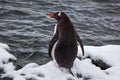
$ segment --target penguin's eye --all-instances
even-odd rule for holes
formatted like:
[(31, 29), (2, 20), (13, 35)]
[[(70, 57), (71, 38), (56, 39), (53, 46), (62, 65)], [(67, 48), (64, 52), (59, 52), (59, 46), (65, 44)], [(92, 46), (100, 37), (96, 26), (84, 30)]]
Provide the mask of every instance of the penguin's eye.
[(61, 16), (61, 12), (60, 13), (59, 11), (58, 16)]

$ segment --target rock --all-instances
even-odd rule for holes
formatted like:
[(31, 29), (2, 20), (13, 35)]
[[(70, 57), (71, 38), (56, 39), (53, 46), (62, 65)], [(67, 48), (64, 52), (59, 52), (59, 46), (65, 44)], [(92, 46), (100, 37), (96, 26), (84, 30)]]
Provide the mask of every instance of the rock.
[(37, 80), (33, 78), (32, 78), (28, 78), (25, 80)]
[(74, 80), (76, 79), (69, 78), (66, 80)]
[(110, 65), (103, 61), (104, 60), (98, 59), (96, 60), (92, 58), (89, 56), (85, 57), (91, 59), (92, 63), (93, 64), (98, 67), (102, 69), (103, 70), (105, 70), (111, 67)]
[(0, 74), (3, 73), (4, 70), (2, 69), (0, 69)]
[(22, 65), (16, 63), (15, 66), (15, 70), (18, 70), (22, 68), (24, 66), (20, 66)]
[(103, 70), (105, 70), (111, 67), (111, 66), (99, 59), (100, 60), (92, 60), (92, 64), (93, 64), (99, 67)]
[(77, 78), (82, 78), (82, 74), (76, 74)]
[(84, 77), (83, 80), (90, 80), (92, 79), (88, 77)]
[(5, 78), (0, 78), (0, 80), (14, 80), (12, 78), (4, 77)]

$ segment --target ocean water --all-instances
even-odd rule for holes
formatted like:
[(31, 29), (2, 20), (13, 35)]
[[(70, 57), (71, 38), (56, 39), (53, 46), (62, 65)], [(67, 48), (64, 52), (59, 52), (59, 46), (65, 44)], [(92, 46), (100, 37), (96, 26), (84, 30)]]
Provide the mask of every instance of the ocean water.
[(61, 11), (65, 12), (70, 18), (77, 32), (82, 40), (84, 45), (92, 45), (99, 46), (111, 44), (113, 45), (117, 44), (120, 45), (120, 1), (118, 0), (0, 0), (0, 42), (4, 42), (10, 46), (11, 50), (10, 52), (16, 56), (18, 58), (17, 63), (21, 65), (24, 65), (31, 62), (35, 62), (39, 64), (43, 64), (49, 61), (50, 59), (48, 56), (48, 45), (50, 41), (53, 36), (54, 25), (56, 24), (56, 20), (46, 17), (46, 13)]

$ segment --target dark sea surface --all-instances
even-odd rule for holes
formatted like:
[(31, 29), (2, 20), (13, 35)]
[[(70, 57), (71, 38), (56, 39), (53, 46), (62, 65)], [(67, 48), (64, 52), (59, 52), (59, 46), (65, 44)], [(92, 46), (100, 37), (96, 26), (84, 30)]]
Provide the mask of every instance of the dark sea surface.
[(84, 45), (93, 45), (97, 46), (106, 45), (120, 45), (120, 0), (0, 0), (0, 41), (9, 45), (11, 49), (11, 53), (12, 53), (18, 58), (17, 62), (21, 65), (24, 65), (31, 62), (35, 62), (39, 64), (43, 64), (49, 61), (50, 59), (48, 56), (48, 45), (50, 41), (53, 36), (54, 25), (56, 24), (56, 20), (46, 17), (46, 13), (60, 11), (66, 12), (67, 14), (70, 18), (77, 32), (81, 38), (83, 42)]

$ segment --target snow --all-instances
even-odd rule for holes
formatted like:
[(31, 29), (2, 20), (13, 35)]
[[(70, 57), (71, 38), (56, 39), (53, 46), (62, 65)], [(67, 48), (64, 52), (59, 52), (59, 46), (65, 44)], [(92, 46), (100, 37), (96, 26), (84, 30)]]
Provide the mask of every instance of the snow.
[[(85, 50), (85, 55), (83, 60), (79, 60), (77, 57), (76, 59), (72, 68), (73, 69), (71, 69), (74, 75), (74, 76), (71, 75), (67, 70), (67, 69), (62, 68), (57, 65), (54, 61), (50, 61), (47, 63), (43, 65), (39, 65), (35, 63), (30, 63), (26, 65), (22, 68), (18, 70), (15, 70), (15, 67), (13, 63), (8, 61), (10, 60), (9, 59), (17, 60), (16, 57), (8, 52), (6, 51), (9, 49), (8, 45), (1, 43), (0, 44), (0, 69), (3, 69), (4, 73), (0, 73), (2, 78), (6, 77), (13, 78), (13, 80), (119, 80), (120, 78), (120, 74), (119, 70), (120, 66), (119, 60), (120, 62), (120, 45), (115, 45), (97, 46), (84, 46)], [(92, 60), (99, 60), (99, 59), (105, 62), (105, 63), (110, 65), (112, 67), (105, 69), (107, 70), (103, 70), (99, 67), (92, 64)], [(86, 58), (89, 56), (91, 58)], [(79, 56), (80, 53), (77, 55)], [(81, 52), (82, 51), (77, 51), (80, 52)], [(80, 76), (77, 76), (78, 75)]]
[(108, 64), (112, 66), (120, 65), (120, 61), (119, 63), (120, 59), (120, 45), (108, 45), (104, 46), (100, 46), (102, 47), (98, 46), (97, 47), (93, 46), (85, 46), (85, 52), (86, 52), (85, 56), (89, 56), (93, 59), (95, 60), (100, 59), (101, 59)]
[(6, 51), (10, 49), (9, 48), (8, 45), (4, 44), (5, 43), (0, 43), (0, 69), (4, 69), (2, 68), (6, 69), (6, 65), (7, 67), (6, 63), (10, 61), (8, 60), (11, 59), (16, 60), (15, 56), (14, 56)]

